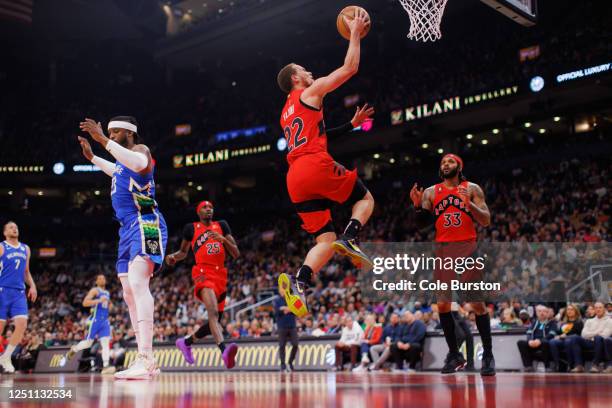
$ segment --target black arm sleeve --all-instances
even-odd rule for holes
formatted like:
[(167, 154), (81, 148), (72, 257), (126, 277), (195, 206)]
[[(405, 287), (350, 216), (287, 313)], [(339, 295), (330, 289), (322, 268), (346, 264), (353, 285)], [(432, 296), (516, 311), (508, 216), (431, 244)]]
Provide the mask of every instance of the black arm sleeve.
[(353, 129), (352, 122), (348, 122), (342, 125), (331, 129), (326, 129), (326, 133), (328, 137), (334, 137), (339, 136), (345, 134), (349, 132)]
[(231, 230), (228, 223), (224, 220), (219, 220), (221, 221), (218, 221), (221, 228), (224, 236), (229, 235), (231, 235)]
[(421, 208), (416, 208), (415, 212), (416, 214), (416, 223), (418, 228), (420, 229), (428, 226), (434, 223), (434, 219), (433, 214), (429, 211), (425, 209)]
[(184, 226), (182, 234), (185, 241), (191, 241), (193, 240), (194, 232), (194, 227), (192, 223), (189, 223)]

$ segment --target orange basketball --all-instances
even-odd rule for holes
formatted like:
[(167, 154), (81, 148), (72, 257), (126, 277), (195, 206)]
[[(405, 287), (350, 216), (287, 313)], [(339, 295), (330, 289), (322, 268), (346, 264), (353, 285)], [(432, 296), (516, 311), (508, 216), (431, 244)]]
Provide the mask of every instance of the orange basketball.
[(337, 23), (336, 21), (338, 31), (342, 37), (348, 40), (350, 39), (350, 30), (345, 22), (343, 17), (345, 16), (348, 20), (352, 20), (354, 18), (356, 9), (362, 9), (366, 14), (366, 20), (368, 23), (365, 28), (361, 35), (362, 39), (367, 35), (370, 29), (371, 25), (371, 20), (369, 15), (366, 10), (361, 7), (357, 6), (347, 6), (340, 12), (337, 18)]

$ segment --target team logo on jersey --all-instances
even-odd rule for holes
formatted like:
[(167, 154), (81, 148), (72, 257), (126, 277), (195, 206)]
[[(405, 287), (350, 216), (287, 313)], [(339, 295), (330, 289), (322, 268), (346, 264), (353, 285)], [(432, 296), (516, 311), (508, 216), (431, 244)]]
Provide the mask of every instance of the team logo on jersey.
[(434, 210), (434, 215), (438, 216), (445, 212), (449, 207), (454, 207), (466, 213), (470, 212), (469, 211), (462, 198), (453, 195), (449, 195), (437, 204)]
[(122, 175), (124, 167), (118, 164), (115, 165), (115, 170), (114, 172), (119, 175)]
[(147, 240), (146, 244), (150, 253), (154, 254), (158, 253), (159, 249), (159, 243), (156, 241), (151, 240)]
[(204, 244), (209, 238), (209, 232), (207, 231), (204, 233), (197, 239), (196, 244), (196, 245), (198, 248)]

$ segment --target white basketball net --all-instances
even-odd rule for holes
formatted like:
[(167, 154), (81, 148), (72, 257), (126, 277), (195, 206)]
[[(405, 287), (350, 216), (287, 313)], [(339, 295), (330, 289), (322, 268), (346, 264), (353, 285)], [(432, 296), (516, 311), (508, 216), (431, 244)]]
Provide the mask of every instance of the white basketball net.
[(441, 38), (440, 24), (447, 0), (398, 0), (409, 15), (410, 21), (410, 28), (408, 38), (418, 41), (435, 41)]

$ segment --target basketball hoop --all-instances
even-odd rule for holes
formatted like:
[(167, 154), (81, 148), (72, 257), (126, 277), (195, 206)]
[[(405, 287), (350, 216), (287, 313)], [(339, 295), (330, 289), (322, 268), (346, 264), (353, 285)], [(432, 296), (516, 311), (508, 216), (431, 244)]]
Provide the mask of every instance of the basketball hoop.
[(410, 29), (407, 37), (414, 40), (426, 42), (439, 40), (442, 35), (440, 29), (441, 20), (444, 12), (445, 6), (448, 0), (398, 0), (409, 15), (410, 21)]

